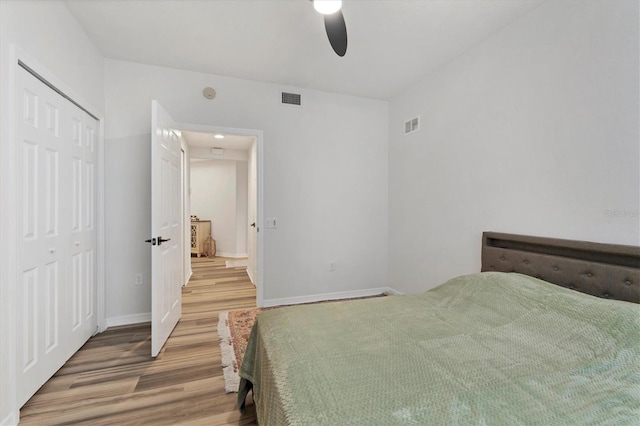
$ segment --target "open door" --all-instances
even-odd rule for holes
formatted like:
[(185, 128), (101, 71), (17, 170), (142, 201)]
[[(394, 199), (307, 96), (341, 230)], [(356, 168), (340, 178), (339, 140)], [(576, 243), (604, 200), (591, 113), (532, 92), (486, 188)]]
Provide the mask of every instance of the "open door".
[(151, 190), (152, 194), (151, 211), (151, 239), (146, 241), (151, 243), (152, 257), (152, 328), (151, 355), (156, 358), (181, 316), (181, 288), (182, 284), (181, 267), (181, 197), (181, 152), (180, 139), (174, 130), (175, 125), (173, 120), (157, 101), (152, 100)]
[(247, 215), (248, 221), (250, 225), (247, 234), (247, 243), (248, 263), (247, 272), (252, 283), (257, 286), (258, 281), (257, 258), (257, 232), (259, 232), (257, 210), (257, 141), (254, 141), (249, 151), (248, 162), (248, 188)]

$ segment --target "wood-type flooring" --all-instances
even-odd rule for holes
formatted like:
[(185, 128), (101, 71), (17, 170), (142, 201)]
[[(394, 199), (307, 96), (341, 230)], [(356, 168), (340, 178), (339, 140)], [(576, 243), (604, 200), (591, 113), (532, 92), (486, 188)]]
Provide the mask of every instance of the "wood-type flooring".
[(111, 328), (91, 338), (21, 409), (21, 425), (49, 425), (66, 424), (83, 425), (252, 425), (256, 424), (254, 406), (250, 403), (245, 414), (241, 415), (236, 408), (236, 394), (225, 394), (217, 330), (218, 314), (222, 311), (256, 307), (256, 291), (243, 268), (225, 268), (225, 258), (192, 258), (193, 276), (183, 291), (182, 317), (158, 357), (154, 360), (150, 355), (150, 323)]

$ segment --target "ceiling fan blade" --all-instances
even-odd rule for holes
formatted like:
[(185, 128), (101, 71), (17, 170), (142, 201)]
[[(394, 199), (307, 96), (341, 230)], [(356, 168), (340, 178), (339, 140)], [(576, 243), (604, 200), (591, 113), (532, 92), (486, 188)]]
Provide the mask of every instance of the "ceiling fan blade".
[(336, 54), (342, 57), (344, 56), (347, 50), (347, 33), (345, 21), (341, 9), (331, 15), (324, 15), (324, 21), (326, 32), (332, 47)]

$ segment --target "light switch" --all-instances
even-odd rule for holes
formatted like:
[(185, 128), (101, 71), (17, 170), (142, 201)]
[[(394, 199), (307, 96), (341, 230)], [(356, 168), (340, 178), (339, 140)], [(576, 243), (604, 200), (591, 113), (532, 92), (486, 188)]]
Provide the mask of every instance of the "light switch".
[(267, 218), (266, 221), (265, 225), (267, 229), (276, 229), (277, 227), (277, 219), (275, 218)]

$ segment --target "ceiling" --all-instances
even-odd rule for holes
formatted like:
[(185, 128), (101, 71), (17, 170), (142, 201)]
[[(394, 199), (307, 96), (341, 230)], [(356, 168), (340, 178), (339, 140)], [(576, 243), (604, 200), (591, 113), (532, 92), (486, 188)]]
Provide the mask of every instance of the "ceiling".
[(333, 52), (326, 37), (322, 16), (316, 13), (309, 0), (66, 0), (66, 5), (105, 57), (161, 66), (386, 100), (400, 94), (427, 74), (463, 52), (543, 2), (536, 0), (345, 0), (342, 8), (348, 31), (348, 51), (342, 59)]
[(181, 131), (181, 133), (187, 143), (190, 147), (201, 148), (210, 148), (214, 147), (226, 149), (248, 151), (255, 139), (255, 137), (229, 134), (224, 134), (225, 138), (223, 139), (219, 139), (215, 138), (213, 133), (208, 133), (189, 131)]

